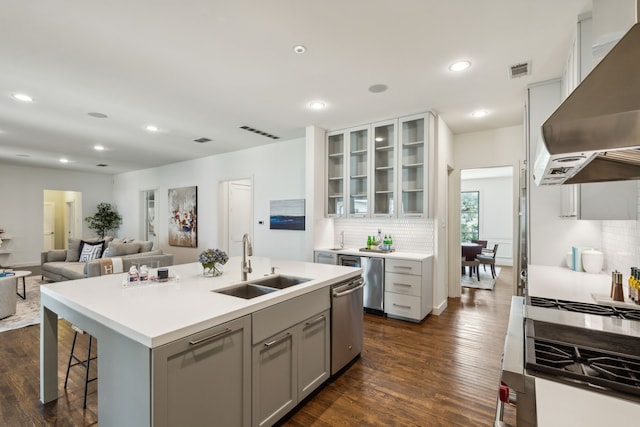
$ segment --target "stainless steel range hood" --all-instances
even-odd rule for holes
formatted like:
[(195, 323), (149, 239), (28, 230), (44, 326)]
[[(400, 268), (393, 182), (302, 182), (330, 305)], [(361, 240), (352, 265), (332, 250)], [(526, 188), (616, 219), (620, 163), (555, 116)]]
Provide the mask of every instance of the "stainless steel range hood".
[(534, 177), (537, 185), (552, 185), (640, 179), (640, 24), (636, 23), (574, 90), (542, 126), (542, 136), (534, 169)]

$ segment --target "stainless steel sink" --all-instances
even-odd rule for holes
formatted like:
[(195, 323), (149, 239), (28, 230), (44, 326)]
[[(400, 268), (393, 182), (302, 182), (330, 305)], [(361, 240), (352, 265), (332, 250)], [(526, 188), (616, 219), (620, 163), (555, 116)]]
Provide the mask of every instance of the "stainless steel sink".
[(244, 283), (221, 289), (211, 291), (214, 292), (241, 298), (246, 299), (250, 299), (271, 293), (286, 288), (310, 281), (311, 279), (282, 275), (278, 275), (259, 279), (252, 280), (248, 283)]
[(214, 292), (232, 296), (241, 298), (246, 299), (250, 299), (271, 293), (279, 290), (276, 288), (258, 285), (259, 284), (241, 284), (230, 287), (212, 291)]
[(283, 289), (303, 283), (310, 281), (311, 279), (297, 277), (284, 275), (279, 275), (251, 281), (252, 284), (260, 285), (261, 286), (279, 289)]

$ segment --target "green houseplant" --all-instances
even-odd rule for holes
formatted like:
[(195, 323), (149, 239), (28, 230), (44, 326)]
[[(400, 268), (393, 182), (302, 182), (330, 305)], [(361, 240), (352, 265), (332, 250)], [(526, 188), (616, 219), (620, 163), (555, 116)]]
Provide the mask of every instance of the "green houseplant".
[(97, 212), (92, 216), (86, 217), (85, 220), (88, 224), (88, 228), (95, 231), (98, 236), (102, 239), (104, 239), (106, 233), (110, 231), (118, 228), (122, 221), (122, 217), (113, 209), (110, 203), (99, 203), (97, 206)]

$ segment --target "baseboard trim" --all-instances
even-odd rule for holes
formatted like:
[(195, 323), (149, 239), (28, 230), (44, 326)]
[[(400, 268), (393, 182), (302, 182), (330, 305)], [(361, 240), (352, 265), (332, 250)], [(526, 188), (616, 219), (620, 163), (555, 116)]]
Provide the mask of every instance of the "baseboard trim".
[(445, 311), (448, 305), (448, 303), (446, 299), (441, 303), (441, 304), (436, 307), (433, 307), (432, 314), (438, 316), (443, 312)]

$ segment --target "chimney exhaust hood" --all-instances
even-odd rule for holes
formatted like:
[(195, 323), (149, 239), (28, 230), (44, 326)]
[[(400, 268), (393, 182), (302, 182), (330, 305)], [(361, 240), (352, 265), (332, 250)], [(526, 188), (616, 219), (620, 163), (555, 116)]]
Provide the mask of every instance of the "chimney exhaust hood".
[(538, 153), (534, 168), (534, 180), (539, 185), (552, 185), (640, 179), (640, 24), (636, 23), (542, 125)]

